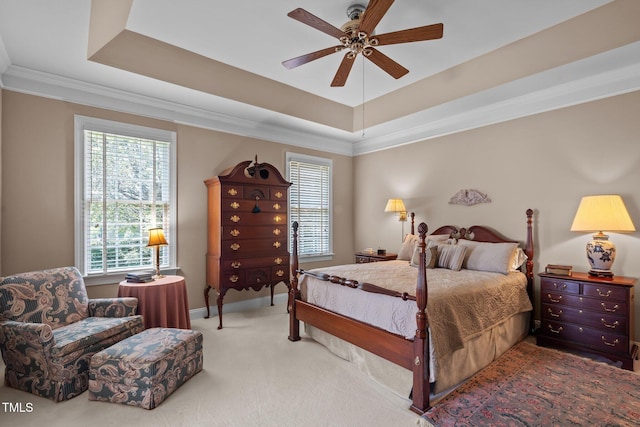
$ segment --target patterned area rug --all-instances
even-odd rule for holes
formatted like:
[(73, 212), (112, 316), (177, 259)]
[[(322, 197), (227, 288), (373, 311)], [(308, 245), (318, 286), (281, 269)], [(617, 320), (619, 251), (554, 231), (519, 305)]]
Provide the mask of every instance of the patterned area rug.
[(541, 347), (522, 341), (435, 405), (424, 417), (435, 426), (567, 426), (571, 425), (608, 426), (638, 426), (640, 422), (640, 375), (598, 362), (566, 353)]

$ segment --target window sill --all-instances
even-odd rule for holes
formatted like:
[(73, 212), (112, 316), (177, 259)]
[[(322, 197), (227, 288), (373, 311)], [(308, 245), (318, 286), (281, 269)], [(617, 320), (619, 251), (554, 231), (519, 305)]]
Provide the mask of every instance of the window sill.
[(328, 254), (303, 256), (303, 255), (299, 256), (299, 261), (301, 262), (308, 263), (312, 262), (329, 261), (333, 260), (335, 254), (334, 253), (330, 253)]
[[(129, 271), (121, 271), (123, 272), (114, 273), (103, 275), (84, 276), (83, 278), (86, 286), (94, 286), (112, 284), (117, 284), (123, 280), (125, 280), (125, 276)], [(175, 275), (180, 268), (181, 267), (175, 267), (169, 268), (170, 267), (161, 269), (161, 274), (170, 275)], [(148, 268), (138, 268), (130, 270), (130, 271), (134, 271), (147, 270), (151, 271), (154, 269)]]

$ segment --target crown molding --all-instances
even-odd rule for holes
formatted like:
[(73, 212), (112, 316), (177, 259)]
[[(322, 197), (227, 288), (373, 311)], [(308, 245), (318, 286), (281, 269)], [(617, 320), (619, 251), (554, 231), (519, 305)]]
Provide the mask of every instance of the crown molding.
[[(247, 114), (246, 118), (220, 113), (220, 111), (238, 111), (240, 103), (213, 96), (205, 107), (188, 106), (183, 103), (124, 91), (16, 66), (9, 64), (0, 81), (4, 89), (111, 110), (117, 111), (279, 143), (342, 155), (355, 156), (413, 143), (603, 98), (640, 90), (640, 41), (617, 49), (449, 102), (366, 130), (364, 138), (359, 131), (351, 133), (247, 105), (241, 105)], [(9, 59), (4, 58), (0, 47), (0, 66)]]

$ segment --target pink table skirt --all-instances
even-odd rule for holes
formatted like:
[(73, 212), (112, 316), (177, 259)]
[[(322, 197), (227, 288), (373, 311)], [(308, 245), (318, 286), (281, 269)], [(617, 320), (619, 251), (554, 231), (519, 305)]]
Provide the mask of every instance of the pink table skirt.
[(148, 283), (130, 283), (126, 281), (120, 282), (118, 289), (118, 297), (138, 297), (138, 309), (137, 313), (143, 316), (145, 328), (164, 327), (187, 329), (191, 329), (187, 291), (184, 278), (180, 276), (166, 276)]

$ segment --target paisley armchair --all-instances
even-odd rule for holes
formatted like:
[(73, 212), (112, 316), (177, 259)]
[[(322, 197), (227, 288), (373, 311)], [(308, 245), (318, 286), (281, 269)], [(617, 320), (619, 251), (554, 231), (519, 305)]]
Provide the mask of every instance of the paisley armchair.
[(5, 385), (56, 401), (68, 400), (88, 389), (88, 374), (91, 357), (96, 353), (120, 341), (144, 330), (142, 316), (136, 314), (137, 298), (116, 298), (88, 299), (83, 277), (76, 267), (64, 267), (18, 274), (0, 279), (0, 347), (5, 367)]

